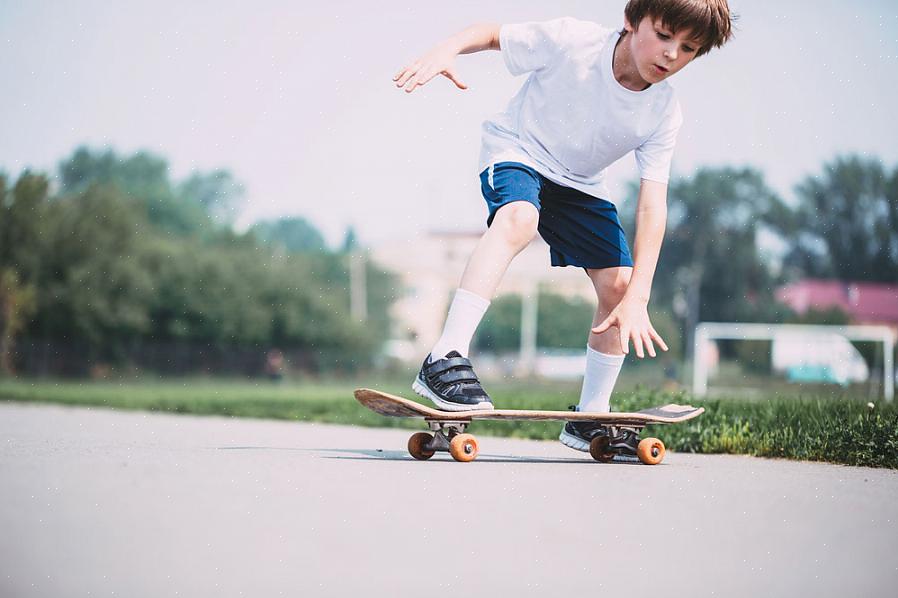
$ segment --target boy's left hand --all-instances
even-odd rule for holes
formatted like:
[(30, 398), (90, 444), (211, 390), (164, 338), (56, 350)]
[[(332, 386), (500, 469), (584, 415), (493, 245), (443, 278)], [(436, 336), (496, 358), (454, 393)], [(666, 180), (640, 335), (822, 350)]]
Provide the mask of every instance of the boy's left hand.
[(625, 297), (598, 326), (592, 329), (593, 333), (600, 334), (612, 327), (617, 327), (620, 332), (620, 343), (622, 351), (627, 355), (629, 351), (629, 341), (632, 340), (637, 357), (644, 358), (643, 345), (651, 357), (656, 357), (653, 341), (658, 343), (661, 349), (668, 351), (667, 345), (651, 324), (647, 310), (647, 302)]

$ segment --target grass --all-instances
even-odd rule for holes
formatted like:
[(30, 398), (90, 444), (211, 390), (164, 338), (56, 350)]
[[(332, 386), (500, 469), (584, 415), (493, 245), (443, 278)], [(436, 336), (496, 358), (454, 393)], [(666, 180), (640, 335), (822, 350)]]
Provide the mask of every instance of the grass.
[[(706, 407), (706, 414), (683, 424), (648, 427), (642, 436), (659, 436), (671, 450), (701, 453), (726, 453), (799, 459), (898, 469), (898, 406), (879, 402), (872, 410), (865, 401), (844, 397), (773, 396), (769, 398), (745, 398), (723, 397), (710, 400), (694, 400), (685, 393), (667, 393), (639, 387), (615, 393), (612, 402), (615, 411), (630, 411), (669, 402), (690, 403)], [(264, 381), (190, 379), (176, 382), (103, 382), (0, 380), (0, 401), (42, 402), (123, 409), (324, 422), (354, 425), (422, 429), (422, 423), (416, 419), (386, 418), (367, 410), (355, 401), (351, 392), (360, 384), (408, 396), (406, 380), (366, 380), (365, 384), (346, 380), (275, 384)], [(495, 404), (503, 408), (538, 409), (564, 409), (578, 399), (578, 383), (516, 383), (489, 386)], [(539, 439), (556, 439), (559, 429), (559, 422), (483, 422), (476, 423), (478, 434)]]

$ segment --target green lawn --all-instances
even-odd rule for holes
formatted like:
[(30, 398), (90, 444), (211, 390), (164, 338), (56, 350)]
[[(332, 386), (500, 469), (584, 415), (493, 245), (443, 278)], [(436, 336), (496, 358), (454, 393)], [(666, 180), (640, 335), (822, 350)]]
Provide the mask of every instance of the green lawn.
[[(611, 403), (615, 411), (628, 411), (668, 402), (690, 403), (706, 407), (705, 415), (684, 424), (648, 428), (643, 435), (658, 435), (671, 450), (704, 453), (730, 453), (827, 461), (855, 465), (898, 468), (898, 409), (895, 404), (877, 403), (872, 409), (862, 400), (829, 395), (824, 398), (789, 396), (695, 400), (683, 393), (663, 393), (638, 387), (616, 393)], [(364, 408), (353, 399), (352, 390), (363, 385), (410, 397), (407, 378), (368, 380), (362, 383), (350, 380), (274, 384), (264, 381), (192, 379), (158, 382), (103, 382), (0, 380), (0, 400), (99, 406), (110, 408), (325, 422), (369, 426), (386, 426), (422, 429), (421, 421), (382, 417)], [(503, 408), (540, 409), (562, 409), (577, 402), (579, 383), (516, 382), (500, 386), (494, 383), (488, 386), (496, 406)], [(480, 434), (543, 439), (557, 439), (560, 422), (478, 422), (475, 431)]]

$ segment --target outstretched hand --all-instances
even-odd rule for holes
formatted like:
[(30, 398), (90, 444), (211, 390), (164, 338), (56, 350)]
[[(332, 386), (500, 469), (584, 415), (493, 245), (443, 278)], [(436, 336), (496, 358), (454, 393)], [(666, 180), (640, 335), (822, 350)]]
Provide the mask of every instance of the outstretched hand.
[(647, 304), (641, 301), (624, 298), (600, 324), (591, 330), (594, 334), (600, 334), (613, 327), (618, 327), (621, 350), (627, 355), (629, 351), (629, 341), (632, 341), (638, 358), (645, 358), (644, 347), (651, 357), (656, 357), (654, 342), (657, 342), (661, 350), (668, 351), (667, 345), (651, 324), (647, 310)]
[(393, 80), (398, 88), (404, 88), (407, 93), (411, 93), (416, 88), (422, 86), (439, 74), (444, 76), (451, 80), (458, 88), (463, 90), (469, 88), (459, 78), (455, 66), (455, 61), (457, 54), (454, 50), (444, 45), (440, 45), (402, 69), (394, 75)]

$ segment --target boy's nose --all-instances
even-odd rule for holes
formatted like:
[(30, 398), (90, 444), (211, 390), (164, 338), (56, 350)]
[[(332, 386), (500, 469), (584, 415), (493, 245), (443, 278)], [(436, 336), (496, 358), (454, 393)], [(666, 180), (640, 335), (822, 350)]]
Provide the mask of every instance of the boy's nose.
[(664, 56), (668, 58), (669, 60), (674, 61), (676, 60), (677, 56), (677, 51), (675, 47), (671, 48), (669, 48), (664, 52)]

